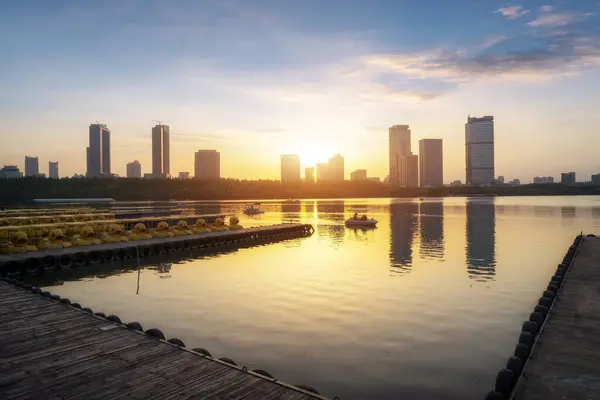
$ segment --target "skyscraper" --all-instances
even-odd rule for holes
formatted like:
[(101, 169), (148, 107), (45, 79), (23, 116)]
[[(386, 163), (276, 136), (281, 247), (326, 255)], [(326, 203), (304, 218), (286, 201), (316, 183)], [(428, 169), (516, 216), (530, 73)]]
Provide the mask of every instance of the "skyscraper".
[(350, 180), (353, 181), (366, 181), (367, 179), (367, 170), (365, 169), (359, 169), (352, 172), (351, 171), (351, 176)]
[(89, 146), (86, 150), (87, 160), (87, 177), (99, 177), (103, 175), (110, 176), (111, 172), (110, 143), (110, 131), (105, 124), (91, 124), (89, 127)]
[(300, 156), (292, 154), (287, 155), (281, 155), (280, 159), (281, 167), (281, 183), (284, 184), (292, 182), (299, 182), (301, 178)]
[(195, 154), (195, 158), (194, 171), (196, 179), (206, 180), (215, 179), (220, 179), (220, 153), (215, 150), (198, 150)]
[(126, 174), (127, 178), (142, 178), (141, 165), (139, 161), (135, 160), (135, 161), (128, 163), (126, 167)]
[(52, 179), (59, 179), (59, 166), (58, 161), (54, 162), (49, 162), (49, 178)]
[(333, 181), (343, 181), (345, 176), (344, 173), (344, 158), (340, 154), (336, 154), (329, 159), (328, 163), (329, 179)]
[(314, 183), (315, 181), (315, 168), (313, 167), (306, 167), (305, 170), (305, 181), (307, 182)]
[(400, 157), (399, 180), (399, 185), (403, 187), (418, 187), (418, 179), (419, 159), (418, 155), (411, 155), (413, 154)]
[[(408, 125), (395, 125), (389, 128), (389, 183), (393, 185), (402, 186), (418, 186), (418, 179), (415, 183), (413, 177), (418, 175), (418, 161), (415, 167), (415, 162), (419, 156), (413, 156), (411, 149), (411, 132)], [(404, 168), (410, 168), (406, 171)]]
[(39, 174), (39, 162), (38, 157), (35, 157), (25, 156), (25, 175), (26, 177), (33, 176), (38, 176)]
[[(574, 172), (569, 172), (565, 173), (561, 173), (561, 184), (570, 185), (574, 185), (576, 182), (576, 173)], [(26, 175), (28, 176), (27, 173), (26, 171)]]
[(152, 174), (155, 176), (168, 176), (170, 173), (170, 139), (169, 126), (166, 125), (159, 124), (152, 128)]
[(436, 187), (443, 186), (443, 148), (442, 139), (421, 139), (419, 142), (419, 186)]
[(468, 121), (465, 125), (465, 141), (466, 163), (466, 185), (475, 185), (488, 186), (494, 184), (494, 123), (493, 116), (485, 116), (481, 118), (468, 117)]
[(329, 168), (329, 164), (325, 162), (320, 162), (316, 164), (316, 171), (317, 177), (316, 175), (317, 182), (322, 182), (331, 180), (330, 177)]

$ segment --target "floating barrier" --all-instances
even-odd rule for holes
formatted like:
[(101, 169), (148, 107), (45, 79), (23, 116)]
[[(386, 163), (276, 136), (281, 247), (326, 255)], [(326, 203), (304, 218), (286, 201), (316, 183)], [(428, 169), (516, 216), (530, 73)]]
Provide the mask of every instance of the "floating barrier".
[(583, 239), (583, 234), (579, 234), (573, 241), (561, 263), (559, 264), (546, 289), (542, 294), (528, 320), (523, 322), (521, 332), (516, 346), (513, 355), (509, 357), (505, 367), (499, 370), (496, 376), (495, 388), (486, 395), (485, 400), (500, 400), (511, 399), (516, 385), (523, 376), (523, 372), (534, 348), (543, 330), (548, 317), (560, 292), (564, 279), (567, 275), (572, 265), (579, 246)]
[[(249, 370), (246, 366), (239, 366), (233, 359), (226, 357), (218, 358), (214, 358), (209, 351), (203, 348), (197, 348), (187, 349), (183, 341), (177, 338), (173, 338), (167, 339), (164, 333), (160, 330), (155, 328), (151, 328), (144, 331), (141, 324), (137, 322), (123, 323), (121, 319), (116, 315), (111, 315), (107, 316), (101, 312), (95, 312), (94, 314), (90, 308), (84, 308), (78, 303), (73, 303), (67, 298), (61, 298), (60, 296), (51, 294), (31, 285), (26, 284), (16, 279), (8, 277), (2, 277), (1, 279), (34, 295), (45, 297), (49, 300), (91, 315), (97, 318), (100, 318), (115, 325), (146, 335), (169, 345), (178, 347), (183, 351), (191, 352), (201, 357), (226, 364), (230, 367), (249, 374), (273, 381), (278, 381), (275, 377), (267, 371), (260, 369)], [(320, 395), (318, 391), (311, 387), (303, 384), (293, 385), (284, 384), (285, 386), (290, 387), (299, 392), (310, 395), (314, 398), (326, 399)], [(339, 399), (337, 396), (333, 399)]]
[[(212, 214), (214, 215), (195, 215), (141, 218), (123, 219), (105, 218), (102, 216), (97, 219), (93, 219), (75, 216), (69, 216), (60, 221), (54, 221), (46, 223), (25, 224), (17, 225), (12, 224), (6, 225), (1, 224), (2, 220), (0, 218), (0, 254), (11, 252), (2, 249), (11, 246), (15, 239), (15, 235), (20, 235), (22, 231), (28, 237), (28, 244), (35, 246), (45, 238), (47, 238), (53, 230), (59, 229), (63, 234), (67, 238), (79, 241), (80, 245), (85, 245), (81, 241), (85, 229), (93, 230), (94, 234), (98, 237), (109, 232), (111, 227), (118, 225), (122, 231), (133, 231), (136, 225), (143, 224), (147, 231), (156, 230), (161, 223), (166, 225), (170, 231), (183, 221), (186, 225), (193, 226), (199, 219), (208, 222), (214, 222), (223, 217), (223, 215)], [(207, 222), (206, 229), (210, 231), (211, 226)], [(94, 237), (85, 239), (86, 240), (93, 240)], [(193, 229), (189, 228), (190, 234)]]
[(137, 257), (142, 258), (162, 254), (191, 251), (196, 249), (211, 248), (219, 246), (232, 246), (255, 241), (268, 242), (308, 236), (314, 234), (314, 228), (307, 224), (281, 224), (269, 226), (229, 231), (211, 232), (181, 236), (173, 236), (131, 241), (105, 243), (98, 245), (75, 247), (51, 248), (41, 251), (25, 252), (0, 255), (0, 276), (13, 276), (38, 273), (51, 270), (76, 268), (91, 264), (96, 264), (104, 262), (115, 262), (121, 260), (127, 260)]

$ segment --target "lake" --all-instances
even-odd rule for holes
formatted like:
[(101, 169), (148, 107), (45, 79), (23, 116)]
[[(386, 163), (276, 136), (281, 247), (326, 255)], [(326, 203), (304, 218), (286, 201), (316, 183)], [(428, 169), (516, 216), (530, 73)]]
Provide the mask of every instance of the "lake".
[[(285, 382), (314, 386), (322, 395), (344, 399), (481, 399), (494, 387), (495, 375), (513, 352), (523, 320), (527, 319), (552, 274), (574, 237), (580, 233), (600, 233), (600, 196), (575, 196), (571, 197), (498, 197), (427, 199), (383, 199), (303, 200), (298, 205), (264, 200), (260, 205), (267, 213), (254, 217), (243, 217), (243, 202), (194, 202), (198, 212), (236, 213), (245, 227), (292, 221), (314, 224), (315, 234), (309, 237), (241, 249), (228, 249), (185, 260), (169, 259), (173, 262), (170, 271), (156, 264), (144, 264), (139, 275), (135, 267), (112, 264), (51, 273), (29, 279), (54, 293), (106, 314), (116, 314), (125, 322), (138, 321), (146, 328), (160, 328), (168, 338), (177, 337), (189, 347), (205, 347), (216, 357), (228, 357), (251, 369), (263, 369)], [(344, 221), (357, 206), (368, 206), (368, 213), (380, 221), (376, 229), (364, 231), (345, 228)]]

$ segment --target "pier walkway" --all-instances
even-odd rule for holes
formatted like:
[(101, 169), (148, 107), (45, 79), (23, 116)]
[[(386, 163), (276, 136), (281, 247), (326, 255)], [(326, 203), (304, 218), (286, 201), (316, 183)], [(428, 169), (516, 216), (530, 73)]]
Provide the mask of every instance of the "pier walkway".
[(0, 399), (141, 399), (274, 400), (308, 400), (325, 398), (308, 391), (294, 387), (212, 358), (128, 328), (124, 325), (86, 312), (73, 305), (66, 304), (0, 280)]
[(600, 399), (600, 237), (584, 237), (575, 256), (573, 263), (558, 294), (544, 327), (513, 393), (511, 399), (518, 400), (539, 400), (556, 399), (583, 400)]
[(209, 248), (225, 245), (234, 245), (240, 243), (249, 243), (267, 240), (277, 241), (297, 237), (310, 236), (315, 230), (310, 224), (287, 223), (243, 229), (202, 233), (190, 235), (159, 238), (85, 246), (77, 246), (28, 252), (0, 255), (0, 276), (11, 276), (27, 274), (34, 274), (43, 270), (50, 270), (79, 267), (89, 264), (146, 257), (171, 252), (181, 252), (194, 249)]

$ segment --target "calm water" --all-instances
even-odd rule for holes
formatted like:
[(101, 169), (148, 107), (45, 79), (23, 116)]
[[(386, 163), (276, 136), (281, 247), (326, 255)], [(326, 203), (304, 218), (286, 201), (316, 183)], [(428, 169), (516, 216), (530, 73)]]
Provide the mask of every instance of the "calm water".
[[(284, 381), (312, 385), (324, 395), (352, 399), (480, 399), (493, 387), (496, 373), (514, 349), (522, 320), (526, 319), (576, 233), (600, 231), (600, 197), (455, 198), (418, 200), (331, 200), (303, 201), (299, 204), (261, 203), (267, 213), (255, 218), (241, 218), (245, 227), (287, 221), (303, 221), (316, 226), (312, 237), (207, 255), (193, 260), (178, 260), (167, 273), (150, 264), (141, 271), (138, 295), (138, 271), (111, 265), (45, 275), (43, 283), (50, 291), (107, 314), (118, 314), (123, 321), (139, 321), (145, 328), (158, 327), (169, 337), (180, 337), (188, 347), (206, 347), (215, 357), (230, 357), (239, 364), (266, 370)], [(379, 222), (377, 229), (366, 231), (347, 229), (343, 224), (351, 206), (366, 205)], [(197, 205), (200, 212), (240, 212), (244, 203), (223, 202)]]

